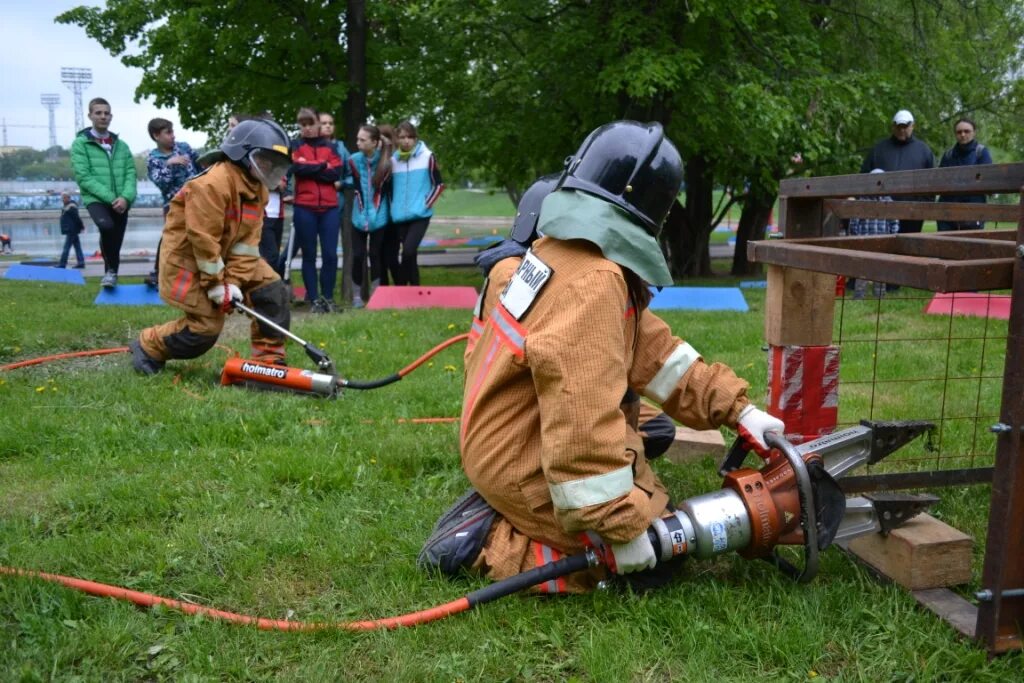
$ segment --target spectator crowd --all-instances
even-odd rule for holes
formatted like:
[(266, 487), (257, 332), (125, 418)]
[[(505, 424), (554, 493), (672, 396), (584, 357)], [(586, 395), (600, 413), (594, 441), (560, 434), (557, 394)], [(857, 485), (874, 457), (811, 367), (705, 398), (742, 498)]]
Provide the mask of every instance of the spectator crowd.
[[(300, 255), (304, 296), (291, 303), (319, 314), (338, 311), (338, 253), (346, 190), (352, 190), (352, 279), (356, 289), (352, 305), (359, 309), (379, 285), (419, 285), (418, 250), (429, 227), (434, 205), (445, 188), (437, 161), (411, 121), (405, 120), (394, 126), (367, 122), (360, 129), (353, 152), (335, 134), (334, 115), (311, 107), (301, 107), (294, 118), (296, 134), (289, 142), (290, 167), (275, 187), (268, 189), (269, 200), (260, 208), (259, 256), (280, 276), (290, 282), (291, 262)], [(87, 105), (90, 126), (78, 132), (71, 146), (71, 160), (79, 192), (64, 194), (59, 205), (52, 199), (53, 208), (61, 208), (64, 249), (57, 267), (66, 268), (73, 249), (79, 268), (83, 262), (79, 234), (86, 229), (78, 213), (87, 214), (97, 229), (104, 268), (101, 287), (117, 287), (121, 249), (132, 207), (137, 206), (137, 177), (132, 155), (126, 143), (110, 129), (113, 115), (109, 101), (96, 97)], [(175, 197), (212, 164), (210, 153), (201, 156), (186, 143), (176, 140), (172, 121), (157, 117), (148, 123), (148, 133), (155, 145), (147, 157), (146, 174), (160, 192), (165, 222)], [(227, 119), (228, 136), (242, 122), (251, 120), (274, 121), (268, 113), (253, 115), (236, 112)], [(153, 270), (145, 279), (147, 285), (160, 288), (161, 238)]]

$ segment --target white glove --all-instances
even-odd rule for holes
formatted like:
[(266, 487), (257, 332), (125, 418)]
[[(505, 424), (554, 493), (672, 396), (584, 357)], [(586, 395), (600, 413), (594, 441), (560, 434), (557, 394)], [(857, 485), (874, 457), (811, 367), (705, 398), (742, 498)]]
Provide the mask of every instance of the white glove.
[(781, 435), (785, 433), (785, 424), (779, 419), (767, 413), (756, 408), (752, 405), (749, 405), (740, 412), (738, 423), (738, 433), (751, 448), (762, 458), (767, 458), (770, 453), (770, 449), (767, 445), (765, 438), (766, 432), (776, 432)]
[(611, 545), (611, 562), (609, 568), (617, 574), (626, 574), (647, 569), (651, 569), (655, 567), (657, 560), (654, 549), (645, 530), (638, 536), (627, 543)]
[(243, 301), (243, 296), (241, 291), (236, 285), (229, 283), (225, 283), (213, 287), (207, 290), (207, 295), (213, 303), (223, 311), (230, 310), (230, 304), (235, 301)]

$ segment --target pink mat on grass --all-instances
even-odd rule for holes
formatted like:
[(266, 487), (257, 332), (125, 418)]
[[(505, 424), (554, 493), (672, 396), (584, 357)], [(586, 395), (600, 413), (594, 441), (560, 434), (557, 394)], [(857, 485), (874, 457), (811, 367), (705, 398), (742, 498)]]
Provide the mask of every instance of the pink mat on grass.
[(1011, 297), (1007, 295), (992, 295), (984, 293), (958, 292), (960, 293), (937, 293), (927, 305), (924, 312), (933, 315), (957, 315), (1003, 319), (1009, 319)]
[(407, 286), (380, 286), (374, 292), (366, 306), (370, 310), (418, 308), (442, 308), (473, 309), (476, 303), (478, 294), (474, 287), (462, 286), (443, 286), (429, 287)]

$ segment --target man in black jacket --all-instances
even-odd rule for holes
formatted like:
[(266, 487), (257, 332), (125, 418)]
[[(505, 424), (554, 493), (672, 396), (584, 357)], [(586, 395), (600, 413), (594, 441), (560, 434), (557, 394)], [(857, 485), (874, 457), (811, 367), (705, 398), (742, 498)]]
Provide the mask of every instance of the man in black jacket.
[[(933, 168), (935, 164), (934, 154), (927, 144), (913, 136), (914, 126), (914, 116), (907, 110), (899, 110), (892, 119), (892, 135), (876, 143), (861, 165), (860, 173), (868, 173), (875, 169), (881, 169), (887, 172)], [(900, 234), (921, 232), (923, 220), (900, 220)], [(892, 197), (896, 201), (934, 201), (934, 196), (924, 195), (903, 195)]]
[(56, 268), (66, 268), (71, 247), (74, 247), (77, 261), (75, 268), (85, 268), (85, 261), (79, 235), (86, 229), (79, 214), (77, 206), (68, 192), (62, 192), (61, 197), (63, 204), (60, 220), (60, 229), (65, 238), (60, 260)]

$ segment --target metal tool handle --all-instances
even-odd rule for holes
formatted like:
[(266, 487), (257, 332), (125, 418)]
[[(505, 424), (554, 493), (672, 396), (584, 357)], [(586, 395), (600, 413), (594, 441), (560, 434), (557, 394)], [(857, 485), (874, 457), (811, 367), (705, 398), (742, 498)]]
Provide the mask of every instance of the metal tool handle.
[(239, 301), (236, 300), (232, 302), (234, 307), (252, 318), (282, 334), (286, 336), (304, 347), (308, 345), (307, 342), (288, 330)]
[(811, 479), (805, 463), (795, 447), (781, 435), (774, 432), (766, 432), (765, 439), (767, 445), (780, 451), (788, 460), (796, 476), (798, 493), (801, 509), (801, 524), (804, 534), (804, 569), (794, 578), (801, 583), (809, 582), (817, 573), (819, 564), (818, 533), (814, 496)]

